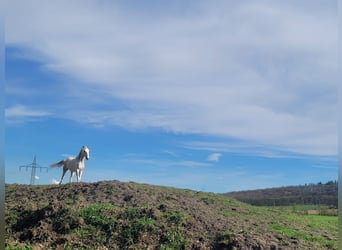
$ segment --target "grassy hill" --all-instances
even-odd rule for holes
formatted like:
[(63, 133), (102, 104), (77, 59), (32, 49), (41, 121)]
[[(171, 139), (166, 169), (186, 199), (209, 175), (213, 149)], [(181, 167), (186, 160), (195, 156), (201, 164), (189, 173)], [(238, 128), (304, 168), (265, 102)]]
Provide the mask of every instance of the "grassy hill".
[(6, 229), (6, 249), (337, 249), (337, 236), (338, 232), (337, 217), (333, 216), (302, 215), (295, 213), (264, 207), (256, 207), (240, 202), (233, 198), (210, 193), (133, 183), (125, 183), (117, 181), (106, 182), (39, 186), (17, 185), (5, 185), (6, 196), (5, 201), (6, 209), (5, 213)]
[(338, 185), (336, 181), (331, 181), (324, 184), (320, 183), (316, 184), (311, 184), (296, 186), (292, 186), (284, 187), (253, 190), (242, 191), (226, 193), (224, 195), (235, 198), (239, 200), (253, 205), (272, 206), (304, 205), (325, 205), (337, 208), (338, 202)]

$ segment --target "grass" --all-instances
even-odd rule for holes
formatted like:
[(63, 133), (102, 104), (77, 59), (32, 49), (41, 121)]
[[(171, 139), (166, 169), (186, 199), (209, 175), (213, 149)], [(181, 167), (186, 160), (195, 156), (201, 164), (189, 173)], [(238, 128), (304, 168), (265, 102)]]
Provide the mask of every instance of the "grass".
[(143, 207), (130, 207), (126, 208), (120, 216), (121, 218), (121, 223), (119, 227), (119, 235), (118, 235), (121, 248), (126, 248), (133, 244), (136, 244), (143, 233), (152, 233), (156, 232), (155, 221), (155, 217), (153, 212), (151, 209)]
[(184, 234), (181, 230), (170, 230), (172, 231), (167, 231), (167, 232), (163, 234), (163, 241), (157, 249), (162, 250), (172, 250), (185, 249), (189, 246), (190, 242), (190, 240), (186, 239), (185, 235)]
[(223, 232), (218, 235), (218, 239), (217, 240), (219, 244), (220, 244), (224, 243), (223, 244), (227, 245), (232, 241), (234, 234), (232, 231), (228, 230), (227, 230)]
[(183, 223), (183, 219), (185, 218), (185, 213), (181, 211), (174, 211), (170, 212), (165, 212), (162, 216), (168, 220), (168, 222), (173, 223), (178, 227)]
[(92, 225), (96, 227), (105, 227), (110, 224), (115, 222), (115, 220), (110, 216), (115, 213), (115, 208), (113, 205), (109, 204), (94, 204), (82, 209), (79, 213), (79, 215), (83, 218), (86, 223)]
[[(269, 226), (268, 225), (268, 230), (272, 231), (284, 236), (288, 237), (292, 239), (298, 239), (307, 241), (316, 242), (323, 246), (327, 248), (333, 249), (337, 249), (337, 241), (331, 239), (330, 232), (334, 231), (337, 232), (338, 230), (338, 218), (332, 216), (310, 215), (300, 215), (293, 213), (289, 213), (287, 216), (289, 222), (296, 222), (298, 228), (293, 227), (275, 223)], [(317, 232), (317, 234), (313, 233), (309, 233), (305, 230), (309, 227), (313, 232)], [(324, 237), (321, 233), (323, 229), (327, 231)], [(318, 232), (320, 233), (318, 236)]]
[(5, 250), (30, 250), (34, 249), (30, 246), (20, 246), (22, 247), (17, 246), (13, 247), (11, 246), (7, 246), (6, 245)]
[(73, 232), (81, 237), (96, 236), (97, 241), (101, 241), (103, 243), (111, 241), (119, 242), (119, 247), (122, 249), (126, 249), (133, 245), (137, 244), (143, 235), (157, 235), (158, 231), (157, 222), (164, 225), (165, 231), (161, 233), (159, 249), (184, 249), (189, 243), (181, 226), (186, 218), (186, 214), (181, 211), (166, 211), (157, 217), (152, 209), (147, 207), (129, 207), (124, 209), (108, 204), (93, 204), (82, 209), (79, 214), (84, 220), (85, 224), (82, 229), (78, 228)]
[(186, 249), (189, 244), (190, 244), (190, 240), (186, 238), (185, 234), (184, 229), (182, 226), (185, 221), (186, 217), (186, 213), (182, 211), (168, 211), (163, 213), (162, 217), (167, 220), (165, 221), (168, 230), (162, 234), (161, 238), (161, 242), (162, 242), (158, 249), (163, 250), (182, 249)]
[(292, 205), (290, 206), (278, 206), (273, 208), (278, 209), (282, 211), (285, 211), (302, 214), (309, 214), (310, 211), (315, 211), (320, 215), (338, 216), (338, 212), (337, 208), (335, 208), (325, 205)]
[(276, 224), (274, 224), (270, 226), (269, 225), (268, 229), (275, 232), (292, 239), (299, 239), (307, 241), (316, 242), (323, 246), (328, 247), (326, 248), (336, 249), (337, 246), (336, 243), (324, 237), (319, 236), (315, 236), (311, 234), (301, 230), (295, 229), (291, 227), (284, 226)]
[(333, 231), (337, 230), (338, 217), (327, 216), (313, 215), (306, 215), (308, 216), (303, 218), (307, 220), (305, 220), (308, 226), (318, 230), (322, 229), (322, 227), (329, 230), (329, 231)]

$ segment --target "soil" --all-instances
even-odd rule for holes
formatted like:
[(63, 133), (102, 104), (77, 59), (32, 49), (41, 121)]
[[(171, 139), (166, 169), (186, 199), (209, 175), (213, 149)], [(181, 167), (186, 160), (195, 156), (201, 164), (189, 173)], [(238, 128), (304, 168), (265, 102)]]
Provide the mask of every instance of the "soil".
[[(275, 209), (255, 207), (218, 194), (129, 182), (127, 183), (113, 180), (91, 183), (77, 183), (61, 185), (32, 186), (26, 185), (6, 184), (5, 188), (6, 196), (5, 200), (6, 244), (7, 249), (337, 249), (337, 232), (332, 233), (329, 229), (308, 227), (293, 220), (289, 220), (289, 214)], [(299, 233), (295, 235), (279, 231), (276, 226), (280, 228), (290, 228)]]

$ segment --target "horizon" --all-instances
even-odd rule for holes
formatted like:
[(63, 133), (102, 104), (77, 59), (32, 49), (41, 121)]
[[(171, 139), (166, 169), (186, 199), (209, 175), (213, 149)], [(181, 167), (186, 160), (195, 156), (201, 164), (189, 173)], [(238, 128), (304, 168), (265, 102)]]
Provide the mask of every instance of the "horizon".
[[(211, 192), (225, 192), (324, 182), (338, 179), (337, 133), (337, 3), (324, 1), (254, 2), (217, 1), (213, 4), (206, 1), (175, 1), (162, 4), (157, 1), (130, 3), (123, 1), (61, 1), (56, 2), (34, 1), (21, 2), (8, 0), (5, 30), (5, 183), (30, 183), (30, 171), (19, 171), (19, 166), (30, 164), (36, 155), (38, 165), (46, 167), (69, 156), (76, 156), (83, 144), (90, 148), (90, 159), (86, 161), (82, 181), (89, 182), (110, 180), (129, 181)], [(62, 168), (37, 171), (37, 184), (51, 184), (61, 179)], [(62, 182), (68, 183), (69, 171)]]
[[(277, 189), (293, 187), (301, 187), (313, 185), (338, 185), (338, 180), (331, 180), (324, 183), (323, 182), (313, 183), (307, 183), (295, 185), (283, 186), (272, 187), (264, 188), (240, 190), (234, 190), (227, 192), (212, 192), (208, 191), (210, 193), (221, 194), (225, 194), (239, 192), (243, 192), (254, 191), (272, 189)], [(79, 183), (90, 184), (95, 184), (101, 182), (113, 182), (117, 181), (123, 183), (134, 183), (144, 185), (156, 186), (174, 188), (178, 189), (179, 187), (160, 185), (131, 181), (122, 181), (114, 179), (112, 180), (101, 180), (93, 182), (86, 182), (82, 181)], [(14, 185), (35, 186), (51, 186), (68, 185), (79, 184), (76, 182), (74, 182), (70, 184), (69, 182), (61, 184), (56, 183), (42, 184), (34, 183), (36, 184), (14, 183), (7, 183), (5, 182), (6, 185)], [(186, 188), (179, 188), (180, 189), (189, 190), (200, 192), (206, 192), (206, 191), (202, 191)]]

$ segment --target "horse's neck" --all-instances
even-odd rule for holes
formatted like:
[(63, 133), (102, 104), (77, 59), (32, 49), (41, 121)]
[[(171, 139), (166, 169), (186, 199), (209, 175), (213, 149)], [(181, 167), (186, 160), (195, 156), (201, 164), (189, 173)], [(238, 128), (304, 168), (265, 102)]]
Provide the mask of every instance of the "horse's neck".
[(80, 162), (82, 166), (84, 163), (84, 158), (85, 158), (81, 153), (81, 151), (76, 158), (76, 160)]
[(82, 154), (82, 151), (80, 151), (76, 158), (77, 160), (82, 161), (84, 157)]
[(78, 162), (78, 167), (82, 169), (84, 168), (84, 159), (85, 157), (80, 153), (76, 158), (76, 159)]
[(83, 152), (81, 151), (83, 150), (81, 150), (76, 158), (76, 159), (78, 162), (78, 167), (82, 169), (84, 168), (84, 160), (85, 156)]

